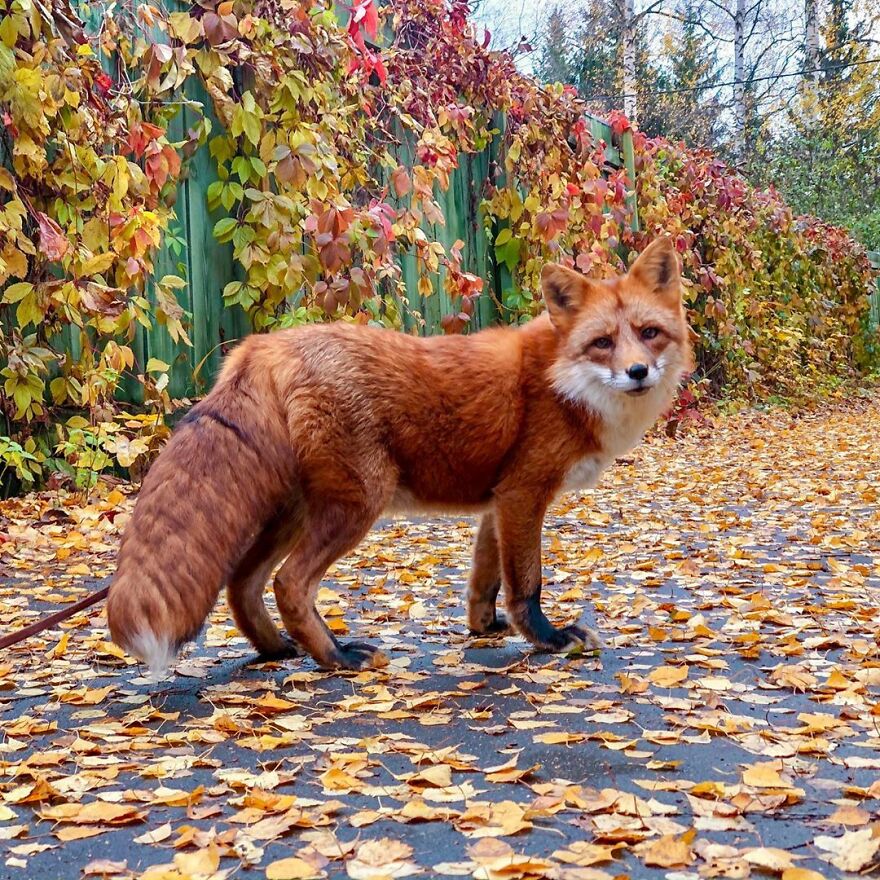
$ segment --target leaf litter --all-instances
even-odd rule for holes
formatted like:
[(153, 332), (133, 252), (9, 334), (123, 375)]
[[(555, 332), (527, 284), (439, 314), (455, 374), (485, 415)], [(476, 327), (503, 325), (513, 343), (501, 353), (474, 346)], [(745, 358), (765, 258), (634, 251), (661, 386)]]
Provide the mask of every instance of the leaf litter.
[[(332, 630), (381, 644), (391, 660), (385, 669), (333, 676), (305, 660), (257, 664), (222, 603), (172, 678), (152, 688), (109, 638), (100, 608), (92, 608), (0, 657), (0, 858), (8, 875), (188, 880), (441, 876), (602, 880), (619, 876), (687, 878), (770, 876), (799, 880), (863, 873), (880, 866), (880, 727), (878, 636), (880, 629), (879, 405), (854, 401), (805, 414), (741, 412), (691, 427), (674, 439), (658, 433), (609, 472), (598, 490), (560, 499), (547, 518), (544, 546), (546, 607), (553, 620), (569, 623), (585, 608), (607, 643), (600, 658), (533, 655), (521, 639), (467, 637), (463, 601), (473, 524), (467, 519), (385, 521), (326, 577), (317, 601)], [(8, 501), (0, 506), (0, 629), (7, 633), (78, 599), (112, 574), (116, 544), (134, 500), (126, 485), (106, 481), (85, 497), (49, 491)]]

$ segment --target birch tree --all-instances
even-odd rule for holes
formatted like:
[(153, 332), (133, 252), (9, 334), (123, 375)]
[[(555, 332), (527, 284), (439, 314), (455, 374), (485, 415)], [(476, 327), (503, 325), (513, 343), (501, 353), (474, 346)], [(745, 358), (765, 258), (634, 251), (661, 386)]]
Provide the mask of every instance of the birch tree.
[(619, 52), (622, 65), (623, 97), (623, 109), (626, 116), (637, 124), (639, 117), (638, 97), (639, 91), (637, 42), (640, 28), (648, 17), (662, 8), (665, 0), (655, 0), (636, 13), (634, 0), (617, 0), (620, 29), (620, 47)]

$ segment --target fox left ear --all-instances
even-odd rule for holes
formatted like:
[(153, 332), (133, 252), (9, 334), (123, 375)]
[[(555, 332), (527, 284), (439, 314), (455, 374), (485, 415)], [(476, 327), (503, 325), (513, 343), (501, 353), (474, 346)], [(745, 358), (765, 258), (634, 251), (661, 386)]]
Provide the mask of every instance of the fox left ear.
[(588, 297), (590, 289), (590, 281), (579, 272), (553, 263), (544, 265), (541, 274), (542, 292), (554, 327), (561, 329), (568, 326), (572, 318), (580, 309)]
[(679, 303), (681, 299), (681, 284), (679, 258), (670, 236), (664, 235), (654, 240), (638, 257), (628, 272), (630, 276), (662, 297)]

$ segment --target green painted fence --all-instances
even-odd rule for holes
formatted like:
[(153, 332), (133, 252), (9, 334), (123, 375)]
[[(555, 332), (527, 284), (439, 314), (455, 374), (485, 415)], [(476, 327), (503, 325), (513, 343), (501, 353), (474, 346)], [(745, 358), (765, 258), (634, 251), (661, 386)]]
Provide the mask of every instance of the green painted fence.
[[(220, 244), (213, 238), (212, 229), (223, 213), (207, 211), (207, 189), (218, 177), (207, 147), (201, 147), (189, 161), (185, 177), (179, 186), (175, 208), (179, 224), (171, 231), (187, 243), (178, 255), (166, 243), (159, 253), (154, 270), (157, 279), (171, 272), (187, 279), (187, 287), (178, 292), (179, 303), (192, 317), (189, 333), (193, 347), (174, 342), (161, 325), (148, 331), (138, 326), (133, 346), (139, 373), (151, 356), (171, 365), (169, 390), (173, 397), (193, 396), (208, 390), (227, 346), (251, 331), (248, 319), (239, 308), (225, 309), (221, 292), (228, 282), (239, 279), (230, 244)], [(484, 279), (485, 285), (473, 323), (478, 328), (503, 320), (502, 293), (513, 285), (506, 267), (496, 263), (491, 243), (499, 230), (486, 228), (480, 210), (504, 134), (504, 119), (499, 116), (495, 126), (500, 132), (481, 154), (461, 154), (447, 191), (435, 193), (446, 222), (442, 225), (425, 223), (425, 235), (449, 248), (458, 239), (464, 241), (463, 269)], [(443, 270), (433, 278), (434, 293), (424, 298), (417, 293), (418, 269), (414, 252), (402, 255), (400, 265), (406, 292), (405, 321), (408, 331), (429, 334), (441, 332), (441, 320), (454, 309), (443, 287)], [(607, 122), (589, 116), (588, 121), (593, 136), (607, 143), (606, 160), (611, 168), (626, 167), (632, 186), (635, 174), (631, 131), (617, 139)], [(184, 103), (172, 123), (168, 140), (184, 140), (184, 133), (197, 122), (198, 112)], [(192, 79), (185, 84), (181, 98), (203, 105), (216, 130), (220, 123), (211, 114), (211, 101), (201, 84)], [(88, 29), (98, 30), (103, 9), (103, 3), (77, 5)], [(122, 387), (123, 397), (138, 403), (142, 387), (132, 379)], [(412, 145), (399, 147), (397, 159), (408, 168), (413, 164)], [(635, 227), (638, 223), (633, 195), (630, 205)], [(70, 338), (70, 347), (76, 355), (78, 339)], [(113, 66), (113, 59), (103, 59), (108, 70)]]
[[(870, 298), (870, 315), (869, 320), (871, 330), (880, 327), (880, 275), (878, 275), (875, 284), (875, 289)], [(872, 266), (876, 270), (880, 271), (880, 252), (868, 252), (868, 256)]]

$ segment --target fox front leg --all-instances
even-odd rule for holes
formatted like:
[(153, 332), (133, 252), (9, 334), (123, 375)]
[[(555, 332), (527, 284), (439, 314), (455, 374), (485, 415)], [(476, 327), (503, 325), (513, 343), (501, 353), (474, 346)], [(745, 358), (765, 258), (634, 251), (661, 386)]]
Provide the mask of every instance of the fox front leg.
[(541, 560), (541, 531), (546, 504), (536, 505), (533, 499), (519, 494), (496, 502), (496, 525), (507, 608), (513, 625), (536, 647), (551, 652), (564, 652), (581, 644), (593, 651), (601, 647), (601, 642), (597, 634), (590, 629), (576, 625), (557, 628), (546, 617), (540, 606), (542, 583)]
[(497, 612), (496, 603), (502, 581), (500, 560), (494, 513), (490, 511), (484, 514), (480, 521), (474, 545), (472, 568), (467, 593), (467, 606), (468, 626), (471, 633), (479, 635), (509, 631), (509, 625), (505, 617)]

